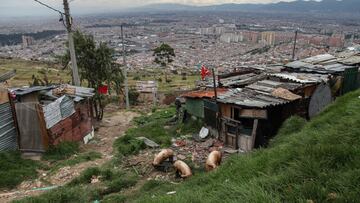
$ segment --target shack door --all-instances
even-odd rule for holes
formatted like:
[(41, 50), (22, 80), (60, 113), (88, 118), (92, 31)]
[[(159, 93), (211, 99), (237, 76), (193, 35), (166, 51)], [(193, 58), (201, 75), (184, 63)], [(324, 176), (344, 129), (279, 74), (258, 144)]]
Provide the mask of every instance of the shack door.
[(44, 121), (40, 120), (38, 115), (39, 111), (38, 103), (34, 102), (28, 102), (24, 103), (16, 103), (16, 108), (17, 121), (19, 126), (20, 142), (20, 150), (24, 152), (44, 152), (46, 149), (46, 143), (44, 142), (44, 138), (42, 133), (44, 128), (46, 132)]
[(349, 92), (357, 89), (358, 87), (358, 76), (359, 72), (358, 71), (358, 67), (354, 68), (350, 68), (345, 70), (344, 75), (344, 79), (343, 84), (342, 93), (345, 94)]
[(8, 91), (5, 89), (0, 89), (0, 152), (5, 151), (14, 150), (18, 149), (16, 124), (14, 119), (14, 115), (11, 103), (10, 104), (10, 99), (8, 95)]

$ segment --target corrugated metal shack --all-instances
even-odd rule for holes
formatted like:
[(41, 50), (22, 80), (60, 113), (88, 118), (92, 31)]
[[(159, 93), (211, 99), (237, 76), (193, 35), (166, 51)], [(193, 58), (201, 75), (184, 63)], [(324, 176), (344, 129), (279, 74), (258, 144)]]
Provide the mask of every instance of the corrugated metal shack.
[[(269, 139), (276, 134), (283, 121), (293, 115), (298, 115), (307, 118), (312, 118), (318, 114), (338, 96), (353, 90), (359, 88), (360, 76), (359, 72), (360, 58), (360, 54), (356, 53), (349, 53), (345, 54), (341, 53), (337, 57), (327, 54), (313, 57), (289, 63), (283, 66), (279, 65), (269, 68), (258, 66), (218, 76), (217, 87), (229, 89), (225, 93), (219, 94), (217, 104), (213, 99), (213, 89), (209, 90), (210, 96), (205, 97), (197, 92), (188, 93), (185, 97), (192, 108), (186, 107), (190, 112), (204, 116), (205, 123), (208, 127), (217, 129), (219, 133), (219, 138), (223, 140), (228, 146), (245, 151), (249, 151), (256, 147), (266, 145)], [(212, 87), (213, 80), (209, 79), (198, 83), (200, 88), (207, 88)], [(212, 134), (218, 137), (218, 132)], [(193, 105), (195, 98), (197, 105)], [(198, 109), (204, 106), (203, 111)]]
[(13, 110), (13, 104), (9, 96), (8, 90), (1, 88), (0, 89), (0, 152), (5, 151), (14, 150), (18, 149), (18, 141), (17, 143), (18, 135), (16, 125), (15, 113)]
[(16, 112), (16, 116), (19, 128), (19, 149), (24, 152), (44, 152), (50, 146), (56, 145), (64, 141), (82, 141), (86, 142), (94, 136), (92, 120), (93, 116), (92, 111), (91, 99), (94, 95), (94, 89), (88, 88), (78, 87), (67, 85), (61, 85), (63, 86), (37, 87), (13, 89), (16, 96), (15, 108)]
[(269, 138), (276, 134), (277, 130), (285, 119), (299, 111), (298, 107), (303, 97), (292, 92), (300, 91), (303, 86), (301, 84), (288, 82), (280, 82), (269, 80), (262, 80), (242, 88), (232, 89), (227, 93), (218, 97), (218, 104), (221, 114), (221, 128), (220, 139), (224, 141), (227, 146), (244, 151), (251, 151), (254, 147), (266, 145)]
[[(313, 73), (325, 75), (328, 75), (332, 81), (329, 85), (333, 86), (332, 90), (333, 96), (338, 96), (354, 90), (360, 87), (360, 75), (359, 71), (360, 59), (360, 54), (358, 53), (344, 55), (340, 54), (336, 57), (329, 54), (320, 55), (312, 57), (297, 61), (291, 62), (285, 65), (287, 71), (291, 72), (304, 73)], [(337, 87), (339, 89), (333, 89)], [(336, 86), (333, 85), (336, 84)]]

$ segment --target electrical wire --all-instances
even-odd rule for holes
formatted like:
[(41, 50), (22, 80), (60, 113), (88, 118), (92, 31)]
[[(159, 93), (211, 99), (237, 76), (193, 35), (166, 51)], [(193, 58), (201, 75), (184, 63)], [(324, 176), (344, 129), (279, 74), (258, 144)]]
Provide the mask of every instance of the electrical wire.
[(38, 0), (33, 0), (36, 2), (54, 11), (59, 13), (60, 14), (60, 18), (59, 21), (62, 22), (62, 23), (66, 29), (68, 27), (66, 26), (64, 16), (67, 15), (63, 12), (48, 5)]
[(36, 2), (52, 10), (61, 14), (61, 15), (65, 15), (65, 13), (63, 13), (63, 12), (48, 5), (38, 0), (33, 0)]

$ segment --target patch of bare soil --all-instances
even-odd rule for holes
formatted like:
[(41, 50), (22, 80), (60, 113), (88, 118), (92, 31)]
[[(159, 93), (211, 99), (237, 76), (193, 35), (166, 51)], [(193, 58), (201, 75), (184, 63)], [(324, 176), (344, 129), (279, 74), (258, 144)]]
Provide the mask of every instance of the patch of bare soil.
[(82, 171), (90, 167), (100, 166), (108, 161), (110, 161), (113, 156), (113, 143), (118, 137), (122, 136), (131, 125), (131, 121), (140, 114), (130, 111), (120, 110), (116, 107), (110, 104), (105, 111), (105, 118), (98, 125), (94, 140), (88, 144), (81, 147), (84, 154), (85, 153), (91, 151), (95, 151), (102, 154), (102, 158), (92, 161), (80, 163), (74, 166), (69, 166), (61, 168), (52, 174), (47, 174), (46, 171), (39, 171), (39, 178), (31, 181), (26, 181), (19, 185), (16, 189), (9, 191), (0, 191), (0, 202), (10, 202), (16, 199), (20, 199), (29, 196), (36, 196), (50, 188), (47, 187), (64, 185), (80, 175)]

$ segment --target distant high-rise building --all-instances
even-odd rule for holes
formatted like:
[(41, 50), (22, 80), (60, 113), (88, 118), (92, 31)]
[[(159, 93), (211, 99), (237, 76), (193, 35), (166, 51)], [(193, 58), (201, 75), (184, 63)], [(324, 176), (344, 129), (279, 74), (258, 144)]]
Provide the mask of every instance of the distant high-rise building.
[(262, 32), (261, 35), (261, 43), (263, 43), (265, 45), (275, 45), (275, 34), (276, 36), (275, 32)]
[(22, 38), (22, 46), (25, 47), (23, 48), (28, 47), (34, 44), (34, 38), (30, 36), (27, 36), (23, 35)]
[(227, 43), (235, 43), (242, 42), (244, 39), (243, 35), (240, 31), (240, 33), (225, 33), (220, 36), (220, 41)]

